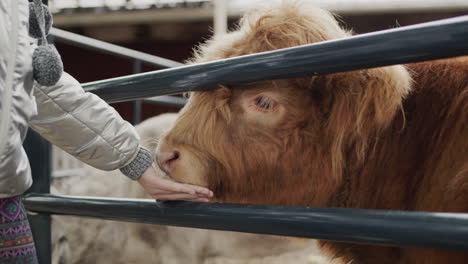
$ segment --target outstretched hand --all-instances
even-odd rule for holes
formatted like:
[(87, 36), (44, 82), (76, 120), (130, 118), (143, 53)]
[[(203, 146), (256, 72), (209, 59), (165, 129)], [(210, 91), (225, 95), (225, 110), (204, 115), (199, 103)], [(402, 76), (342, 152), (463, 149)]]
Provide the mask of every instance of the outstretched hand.
[(138, 181), (145, 191), (154, 198), (158, 200), (184, 200), (204, 202), (208, 202), (213, 195), (211, 191), (204, 187), (193, 185), (181, 183), (175, 181), (171, 178), (155, 169), (155, 164), (154, 164), (148, 168), (138, 180)]

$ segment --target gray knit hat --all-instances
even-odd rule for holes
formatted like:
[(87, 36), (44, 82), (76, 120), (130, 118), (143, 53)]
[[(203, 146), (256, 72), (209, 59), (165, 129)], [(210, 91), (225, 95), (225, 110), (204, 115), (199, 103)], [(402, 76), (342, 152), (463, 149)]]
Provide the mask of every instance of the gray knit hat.
[(60, 55), (52, 44), (48, 44), (46, 36), (48, 34), (52, 24), (52, 17), (46, 5), (43, 5), (41, 0), (34, 0), (30, 4), (29, 8), (30, 12), (29, 25), (29, 35), (34, 38), (38, 39), (38, 43), (39, 47), (33, 52), (33, 77), (40, 85), (49, 86), (56, 84), (60, 78), (63, 72), (63, 64)]

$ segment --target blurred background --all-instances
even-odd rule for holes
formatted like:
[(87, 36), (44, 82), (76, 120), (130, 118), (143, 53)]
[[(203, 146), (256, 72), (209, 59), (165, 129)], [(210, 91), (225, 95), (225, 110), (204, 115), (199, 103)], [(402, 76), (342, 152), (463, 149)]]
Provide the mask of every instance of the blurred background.
[[(192, 55), (192, 49), (215, 33), (222, 33), (234, 27), (236, 22), (248, 8), (263, 2), (270, 2), (274, 0), (113, 0), (48, 0), (54, 19), (54, 27), (89, 37), (176, 61), (183, 62)], [(329, 10), (339, 15), (342, 25), (358, 34), (468, 14), (468, 0), (302, 0), (313, 1), (318, 6)], [(56, 39), (55, 43), (62, 57), (66, 71), (82, 83), (141, 72), (157, 70), (162, 68), (79, 46)], [(144, 119), (166, 112), (177, 112), (181, 106), (144, 101), (138, 102), (117, 103), (113, 105), (126, 120), (135, 124)], [(53, 176), (70, 175), (70, 168), (81, 167), (80, 163), (54, 147), (53, 156)]]

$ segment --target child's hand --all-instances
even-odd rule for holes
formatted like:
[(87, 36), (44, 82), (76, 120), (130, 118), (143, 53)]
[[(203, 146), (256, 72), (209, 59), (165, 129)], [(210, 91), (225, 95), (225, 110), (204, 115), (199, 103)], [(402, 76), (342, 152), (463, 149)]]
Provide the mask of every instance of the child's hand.
[(160, 200), (185, 200), (205, 202), (209, 201), (208, 199), (212, 197), (213, 193), (206, 188), (198, 186), (176, 182), (171, 178), (162, 174), (157, 172), (154, 167), (154, 163), (152, 166), (148, 168), (138, 180), (146, 192), (154, 198)]

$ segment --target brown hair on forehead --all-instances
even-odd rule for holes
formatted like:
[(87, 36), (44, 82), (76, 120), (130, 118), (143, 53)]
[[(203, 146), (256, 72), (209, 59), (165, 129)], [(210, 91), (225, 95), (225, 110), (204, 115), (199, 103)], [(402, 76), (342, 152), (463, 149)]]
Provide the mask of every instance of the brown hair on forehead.
[(340, 28), (333, 15), (325, 10), (315, 8), (314, 6), (301, 4), (301, 1), (289, 1), (279, 5), (269, 5), (265, 4), (249, 11), (240, 21), (237, 27), (231, 32), (214, 36), (213, 38), (198, 46), (194, 51), (193, 58), (188, 61), (188, 63), (197, 63), (267, 51), (283, 48), (291, 47), (329, 40), (346, 37), (351, 35), (351, 33)]

